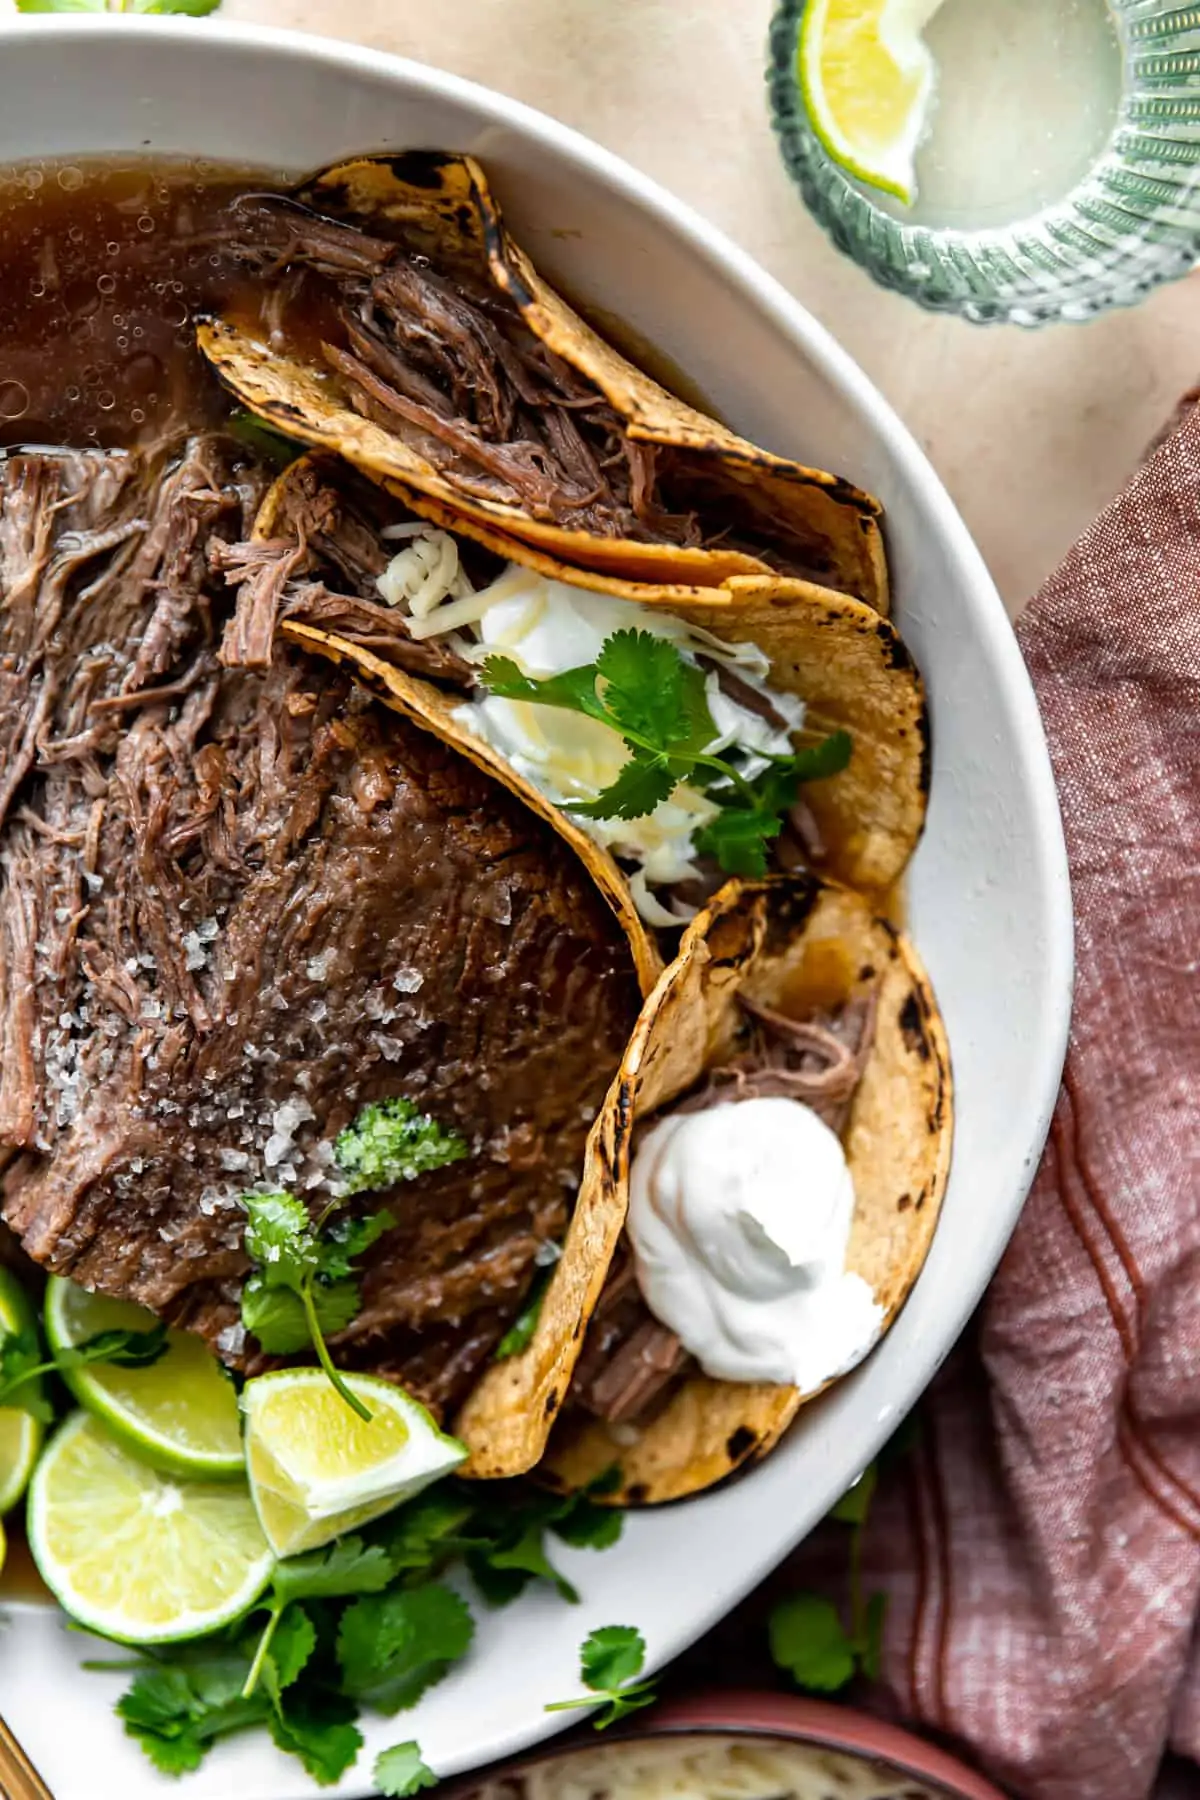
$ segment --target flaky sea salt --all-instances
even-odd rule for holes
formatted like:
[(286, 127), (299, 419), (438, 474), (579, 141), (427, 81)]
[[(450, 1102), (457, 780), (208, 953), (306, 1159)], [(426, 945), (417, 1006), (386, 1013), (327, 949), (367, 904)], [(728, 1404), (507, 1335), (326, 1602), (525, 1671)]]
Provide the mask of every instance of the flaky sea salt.
[(414, 968), (401, 968), (395, 974), (392, 981), (392, 986), (400, 993), (415, 993), (421, 988), (424, 982), (424, 976), (420, 971)]
[(208, 959), (207, 952), (197, 930), (184, 933), (182, 941), (185, 952), (185, 967), (188, 972), (195, 972), (205, 967)]
[(246, 1335), (245, 1327), (238, 1321), (223, 1328), (216, 1338), (216, 1346), (219, 1352), (228, 1356), (237, 1356), (243, 1351)]
[(325, 980), (336, 957), (336, 951), (335, 947), (330, 947), (309, 959), (305, 966), (305, 973), (310, 980), (317, 981)]

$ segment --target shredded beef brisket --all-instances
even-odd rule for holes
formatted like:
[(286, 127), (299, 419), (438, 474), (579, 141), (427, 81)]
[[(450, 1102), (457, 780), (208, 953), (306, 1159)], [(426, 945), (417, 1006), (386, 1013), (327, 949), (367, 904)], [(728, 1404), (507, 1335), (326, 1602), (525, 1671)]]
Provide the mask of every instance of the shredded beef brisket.
[[(369, 701), (330, 665), (271, 643), (275, 617), (320, 580), (304, 568), (313, 539), (280, 579), (275, 600), (235, 595), (226, 578), (240, 568), (250, 588), (265, 577), (245, 549), (264, 478), (232, 445), (207, 437), (159, 458), (27, 453), (0, 462), (0, 664), (6, 733), (0, 748), (0, 1141), (9, 1156), (0, 1178), (2, 1216), (34, 1260), (198, 1330), (234, 1364), (257, 1366), (238, 1322), (245, 1190), (265, 1184), (328, 1200), (332, 1138), (366, 1102), (404, 1093), (468, 1139), (470, 1158), (356, 1207), (390, 1206), (398, 1222), (370, 1252), (361, 1313), (338, 1342), (339, 1361), (393, 1375), (443, 1412), (455, 1405), (523, 1304), (539, 1246), (562, 1235), (591, 1123), (639, 1005), (627, 948), (605, 904), (557, 836), (437, 740)], [(372, 604), (352, 592), (336, 600), (375, 629)], [(356, 556), (326, 516), (343, 564)], [(323, 550), (319, 565), (332, 581), (338, 559)]]
[[(270, 664), (277, 626), (283, 618), (292, 618), (374, 651), (408, 672), (468, 691), (476, 679), (468, 664), (444, 643), (414, 641), (402, 613), (380, 603), (376, 581), (389, 562), (389, 548), (379, 535), (380, 520), (370, 516), (382, 499), (344, 469), (335, 473), (314, 459), (290, 471), (278, 505), (277, 536), (235, 543), (214, 539), (208, 552), (211, 566), (237, 594), (233, 614), (225, 625), (219, 656), (225, 667), (264, 669)], [(477, 552), (489, 564), (499, 561)]]
[(339, 377), (347, 402), (417, 451), (465, 496), (519, 506), (531, 517), (601, 537), (684, 546), (724, 544), (802, 578), (823, 579), (818, 548), (757, 503), (751, 491), (719, 476), (702, 454), (638, 441), (600, 389), (536, 339), (509, 296), (466, 272), (435, 269), (428, 256), (276, 196), (253, 196), (237, 204), (234, 239), (222, 248), (261, 274), (266, 286), (259, 316), (276, 348), (296, 347), (296, 331), (307, 341), (314, 314), (330, 328), (313, 349)]
[[(735, 1058), (710, 1072), (702, 1083), (670, 1108), (675, 1113), (698, 1111), (717, 1104), (773, 1096), (792, 1097), (810, 1106), (835, 1132), (843, 1132), (874, 1040), (877, 991), (871, 987), (828, 1015), (793, 1018), (742, 995), (740, 1001), (747, 1020), (747, 1047)], [(574, 1371), (569, 1403), (614, 1425), (644, 1424), (663, 1406), (676, 1386), (696, 1365), (676, 1337), (650, 1313), (638, 1289), (634, 1257), (627, 1239), (623, 1239), (589, 1326), (585, 1344)]]

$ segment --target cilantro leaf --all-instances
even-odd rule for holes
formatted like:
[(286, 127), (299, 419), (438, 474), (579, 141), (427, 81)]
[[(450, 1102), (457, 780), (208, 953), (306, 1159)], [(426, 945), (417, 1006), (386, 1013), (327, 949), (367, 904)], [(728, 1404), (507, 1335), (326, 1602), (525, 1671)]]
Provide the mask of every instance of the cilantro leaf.
[(246, 1330), (254, 1335), (268, 1355), (292, 1355), (308, 1347), (311, 1341), (308, 1321), (304, 1306), (298, 1294), (289, 1289), (269, 1286), (264, 1275), (255, 1272), (246, 1279), (241, 1295), (241, 1321)]
[(749, 878), (762, 877), (767, 871), (767, 845), (781, 833), (782, 817), (764, 809), (739, 807), (732, 804), (722, 809), (693, 835), (695, 848), (700, 855), (714, 859), (725, 873)]
[(358, 1284), (352, 1278), (325, 1280), (326, 1264), (339, 1273), (350, 1269), (350, 1244), (373, 1240), (387, 1226), (361, 1221), (332, 1240), (313, 1224), (304, 1203), (287, 1193), (243, 1195), (247, 1216), (243, 1247), (259, 1265), (242, 1286), (241, 1321), (268, 1354), (291, 1355), (311, 1345), (336, 1391), (367, 1422), (373, 1415), (351, 1390), (332, 1362), (325, 1339), (345, 1329), (356, 1316), (362, 1301)]
[(302, 1606), (291, 1603), (280, 1613), (267, 1651), (262, 1660), (261, 1678), (264, 1688), (277, 1710), (281, 1707), (282, 1692), (296, 1682), (316, 1647), (316, 1631), (311, 1619)]
[(474, 1504), (451, 1486), (439, 1485), (390, 1514), (373, 1532), (374, 1542), (386, 1555), (393, 1570), (399, 1575), (436, 1572), (463, 1549), (463, 1535), (473, 1517)]
[(581, 1651), (581, 1677), (585, 1686), (600, 1693), (620, 1687), (633, 1680), (641, 1673), (645, 1659), (645, 1640), (635, 1628), (622, 1626), (599, 1627), (586, 1640)]
[(719, 781), (718, 792), (708, 789), (709, 798), (721, 799), (722, 810), (695, 834), (695, 845), (700, 854), (713, 857), (726, 873), (748, 877), (761, 877), (767, 869), (767, 845), (780, 834), (785, 813), (795, 803), (800, 785), (808, 781), (827, 778), (842, 771), (849, 763), (852, 747), (848, 733), (838, 730), (820, 743), (788, 757), (775, 758), (755, 781), (744, 783), (745, 790), (726, 794)]
[(503, 1546), (494, 1546), (468, 1557), (468, 1567), (485, 1598), (493, 1605), (505, 1605), (517, 1597), (531, 1579), (544, 1579), (556, 1587), (561, 1597), (569, 1603), (578, 1603), (578, 1590), (551, 1564), (545, 1548), (542, 1524), (531, 1522), (516, 1540)]
[(637, 1681), (644, 1666), (646, 1645), (641, 1633), (630, 1626), (608, 1626), (593, 1631), (581, 1647), (580, 1671), (582, 1684), (592, 1691), (588, 1697), (549, 1705), (544, 1709), (551, 1712), (571, 1710), (595, 1705), (595, 1696), (601, 1696), (607, 1704), (594, 1722), (596, 1730), (604, 1729), (631, 1713), (653, 1703), (656, 1697), (651, 1681)]
[[(154, 1766), (166, 1776), (179, 1776), (193, 1772), (200, 1767), (211, 1744), (184, 1727), (173, 1735), (163, 1735), (127, 1720), (124, 1731), (137, 1742)], [(43, 10), (24, 5), (21, 10)]]
[(381, 1753), (376, 1760), (373, 1773), (375, 1785), (387, 1800), (402, 1800), (422, 1789), (437, 1786), (438, 1779), (423, 1761), (419, 1747), (414, 1740), (395, 1745)]
[(361, 1306), (361, 1291), (357, 1281), (346, 1280), (329, 1283), (319, 1280), (312, 1284), (311, 1292), (316, 1317), (323, 1335), (333, 1335), (345, 1329), (357, 1315)]
[(296, 1287), (309, 1273), (315, 1273), (318, 1263), (318, 1248), (307, 1209), (303, 1203), (288, 1193), (250, 1194), (243, 1197), (247, 1218), (244, 1239), (245, 1250), (261, 1267), (266, 1285)]
[(387, 1188), (468, 1156), (467, 1144), (457, 1132), (444, 1130), (432, 1117), (421, 1112), (411, 1100), (400, 1096), (366, 1105), (334, 1141), (334, 1156), (343, 1177), (343, 1190), (347, 1195)]
[(61, 1368), (73, 1368), (95, 1363), (109, 1363), (119, 1367), (134, 1368), (150, 1366), (159, 1360), (167, 1351), (167, 1327), (161, 1322), (146, 1330), (110, 1329), (95, 1334), (77, 1345), (64, 1348), (56, 1353), (56, 1364)]
[(480, 666), (480, 680), (497, 697), (527, 701), (582, 713), (609, 724), (606, 708), (596, 694), (596, 666), (587, 665), (543, 679), (527, 677), (512, 658), (492, 654)]
[(851, 738), (842, 730), (792, 755), (774, 757), (753, 780), (738, 766), (742, 752), (717, 753), (718, 732), (708, 702), (706, 677), (701, 667), (669, 641), (644, 630), (628, 629), (609, 634), (592, 664), (543, 680), (524, 675), (512, 658), (490, 656), (481, 666), (481, 679), (493, 694), (573, 710), (599, 720), (621, 736), (630, 755), (614, 781), (591, 799), (572, 801), (564, 809), (582, 818), (634, 820), (652, 813), (682, 780), (700, 786), (721, 810), (695, 837), (696, 850), (715, 859), (726, 873), (755, 876), (766, 872), (768, 846), (778, 834), (801, 783), (831, 777), (846, 768), (851, 752)]
[(391, 1580), (395, 1566), (386, 1548), (380, 1545), (366, 1545), (361, 1536), (351, 1535), (337, 1540), (326, 1548), (283, 1559), (276, 1566), (272, 1581), (273, 1592), (283, 1603), (322, 1598), (342, 1598), (381, 1591)]
[(641, 629), (616, 631), (605, 640), (596, 661), (596, 671), (603, 682), (602, 699), (611, 723), (623, 734), (638, 737), (665, 751), (679, 747), (700, 751), (718, 735), (707, 704), (704, 674), (696, 664), (686, 661), (672, 643)]
[(772, 1657), (777, 1665), (791, 1674), (799, 1685), (814, 1692), (833, 1693), (846, 1685), (856, 1672), (857, 1662), (854, 1645), (833, 1603), (820, 1595), (801, 1593), (789, 1597), (775, 1607), (769, 1620), (769, 1640)]
[(321, 1248), (320, 1271), (325, 1280), (336, 1281), (352, 1275), (354, 1262), (365, 1254), (384, 1233), (396, 1223), (393, 1213), (385, 1210), (356, 1219), (350, 1218), (335, 1219), (328, 1227)]
[(444, 1585), (434, 1584), (364, 1597), (353, 1602), (342, 1615), (337, 1636), (337, 1655), (345, 1693), (388, 1714), (410, 1707), (468, 1651), (474, 1632), (474, 1620), (460, 1596)]
[(553, 1522), (551, 1528), (562, 1541), (573, 1547), (599, 1550), (612, 1547), (621, 1537), (625, 1515), (616, 1506), (600, 1506), (590, 1501), (585, 1493), (575, 1497), (570, 1509), (560, 1518)]
[(297, 1756), (310, 1776), (320, 1785), (334, 1785), (356, 1760), (364, 1742), (356, 1723), (357, 1711), (354, 1703), (324, 1688), (306, 1690), (302, 1705), (285, 1704), (268, 1720), (272, 1737), (279, 1749)]
[(20, 1407), (42, 1423), (50, 1423), (54, 1416), (53, 1408), (38, 1377), (54, 1366), (43, 1358), (36, 1328), (30, 1325), (0, 1333), (0, 1407)]
[(613, 782), (590, 801), (571, 801), (564, 809), (578, 816), (597, 819), (616, 818), (631, 820), (649, 815), (675, 788), (678, 777), (671, 764), (660, 756), (635, 748)]
[(116, 1707), (128, 1735), (133, 1736), (156, 1766), (170, 1775), (188, 1772), (198, 1767), (211, 1743), (220, 1737), (266, 1721), (271, 1705), (264, 1693), (246, 1701), (239, 1693), (245, 1664), (237, 1657), (214, 1655), (175, 1665), (152, 1665), (139, 1673)]

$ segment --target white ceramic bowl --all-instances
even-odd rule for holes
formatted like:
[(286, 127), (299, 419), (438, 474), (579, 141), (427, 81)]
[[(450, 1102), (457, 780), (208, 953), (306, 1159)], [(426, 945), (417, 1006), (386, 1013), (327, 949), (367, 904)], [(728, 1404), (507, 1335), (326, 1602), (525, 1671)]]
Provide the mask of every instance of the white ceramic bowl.
[[(369, 1752), (411, 1735), (445, 1775), (520, 1750), (563, 1722), (542, 1706), (576, 1691), (578, 1644), (594, 1625), (627, 1621), (643, 1628), (655, 1666), (682, 1650), (768, 1571), (858, 1474), (928, 1382), (965, 1324), (1009, 1237), (1042, 1146), (1064, 1054), (1071, 981), (1071, 921), (1064, 849), (1052, 779), (1033, 695), (996, 591), (958, 515), (919, 449), (859, 369), (802, 307), (714, 230), (632, 169), (550, 119), (450, 76), (364, 50), (205, 20), (24, 20), (0, 30), (0, 159), (137, 150), (200, 155), (303, 171), (351, 152), (414, 144), (473, 151), (487, 164), (519, 238), (548, 273), (660, 346), (739, 429), (767, 445), (846, 475), (884, 498), (900, 624), (930, 684), (936, 767), (927, 833), (911, 872), (911, 922), (943, 1004), (955, 1063), (959, 1121), (952, 1179), (932, 1256), (900, 1320), (868, 1364), (814, 1407), (771, 1459), (741, 1482), (681, 1507), (631, 1518), (616, 1550), (563, 1556), (584, 1597), (578, 1609), (541, 1594), (483, 1620), (473, 1657), (412, 1714), (368, 1725)], [(75, 1670), (90, 1648), (48, 1609), (18, 1608), (0, 1640), (0, 1705), (60, 1800), (128, 1800), (179, 1791), (190, 1800), (281, 1800), (304, 1788), (292, 1765), (257, 1737), (222, 1746), (182, 1790), (155, 1775), (109, 1711), (122, 1680)], [(369, 1758), (338, 1793), (369, 1793)]]

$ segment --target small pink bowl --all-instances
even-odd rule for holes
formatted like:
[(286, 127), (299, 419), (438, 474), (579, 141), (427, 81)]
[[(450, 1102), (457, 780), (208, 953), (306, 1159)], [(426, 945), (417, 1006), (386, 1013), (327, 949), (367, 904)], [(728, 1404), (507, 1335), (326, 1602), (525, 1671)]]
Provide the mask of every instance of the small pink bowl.
[[(915, 1779), (949, 1800), (1006, 1800), (1000, 1790), (951, 1756), (899, 1728), (862, 1713), (831, 1704), (767, 1692), (718, 1691), (661, 1705), (639, 1726), (612, 1734), (609, 1745), (679, 1734), (711, 1734), (770, 1737), (814, 1746), (866, 1761), (898, 1780)], [(486, 1781), (517, 1776), (537, 1766), (599, 1748), (607, 1741), (582, 1730), (532, 1756), (482, 1772), (451, 1785), (445, 1800), (463, 1800)]]

